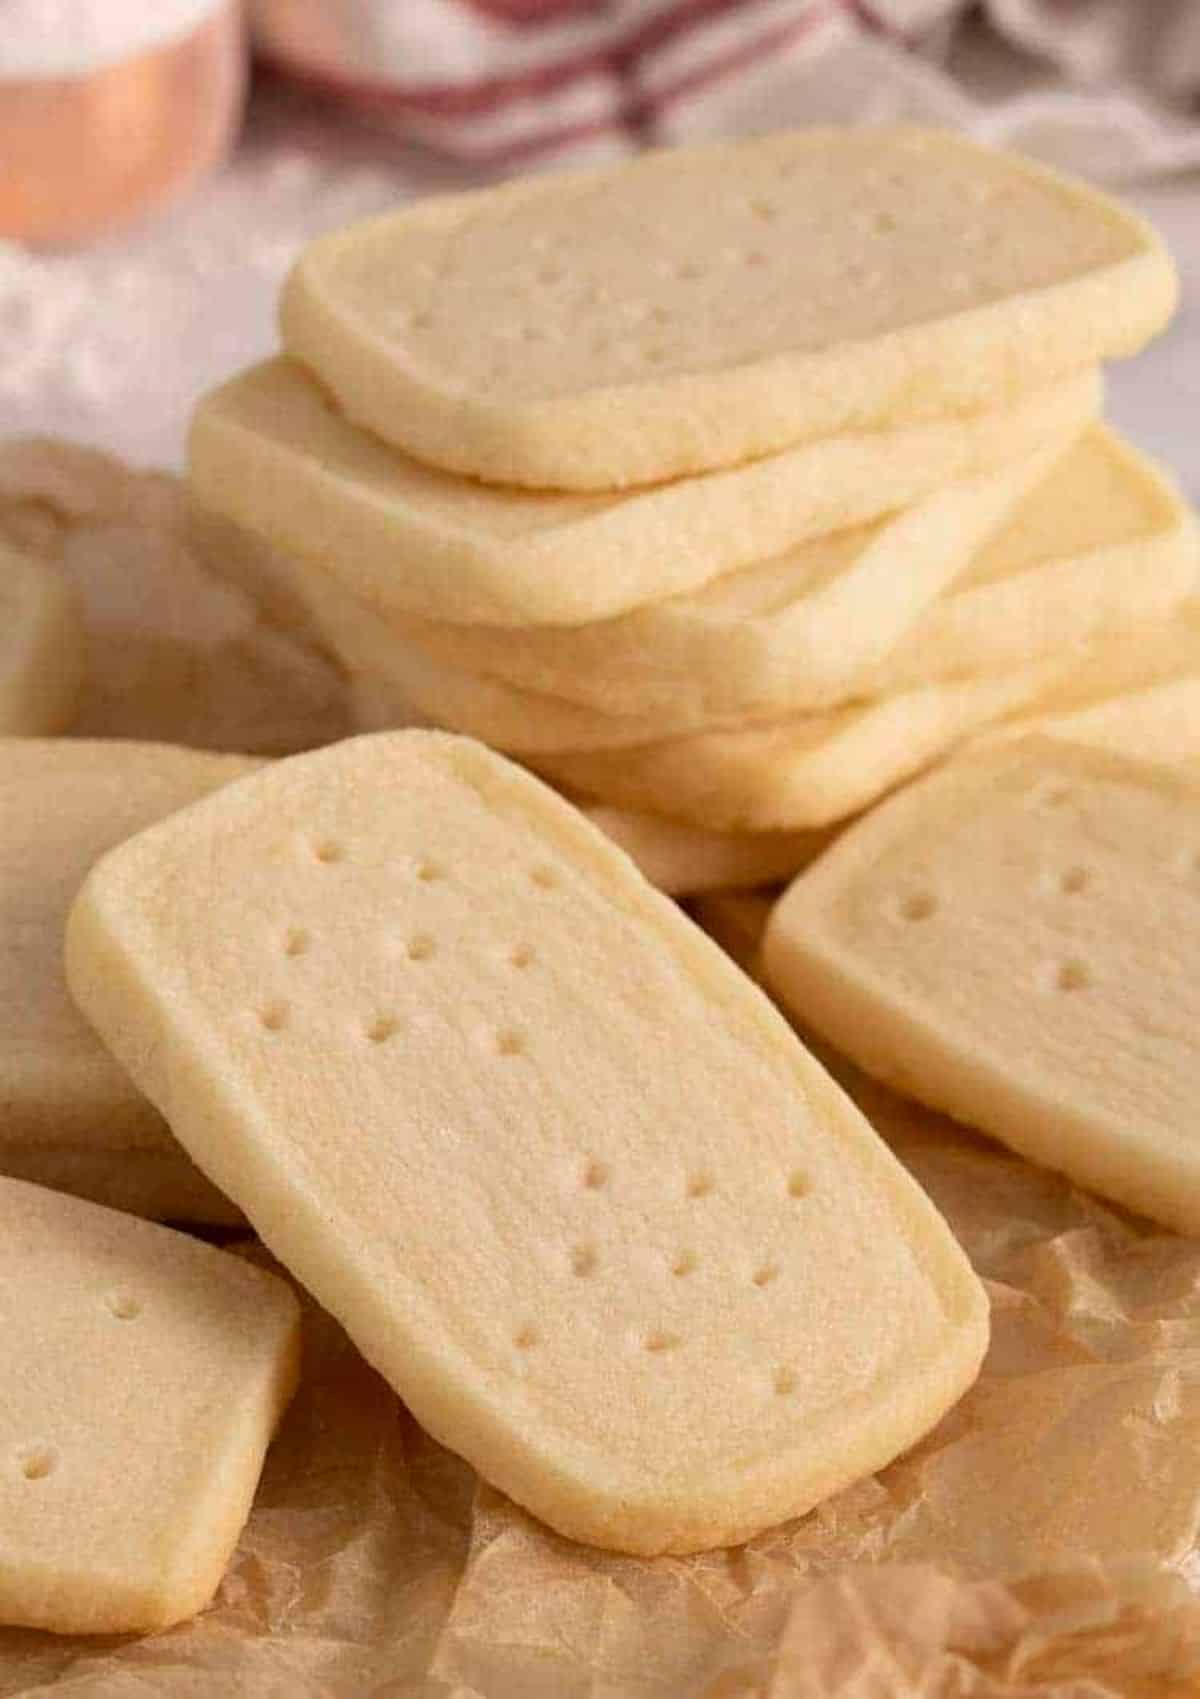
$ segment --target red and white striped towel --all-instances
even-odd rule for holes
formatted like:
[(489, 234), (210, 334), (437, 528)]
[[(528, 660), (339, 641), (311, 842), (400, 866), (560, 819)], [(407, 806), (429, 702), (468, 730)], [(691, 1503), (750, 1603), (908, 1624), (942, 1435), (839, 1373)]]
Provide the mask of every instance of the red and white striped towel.
[(961, 124), (1100, 175), (1118, 176), (1200, 162), (1200, 122), (1187, 110), (1200, 88), (1200, 3), (1196, 0), (986, 0), (981, 21), (966, 0), (252, 0), (258, 41), (266, 57), (295, 76), (348, 99), (407, 139), (478, 171), (502, 171), (542, 160), (581, 162), (618, 156), (639, 145), (811, 122), (907, 117)]

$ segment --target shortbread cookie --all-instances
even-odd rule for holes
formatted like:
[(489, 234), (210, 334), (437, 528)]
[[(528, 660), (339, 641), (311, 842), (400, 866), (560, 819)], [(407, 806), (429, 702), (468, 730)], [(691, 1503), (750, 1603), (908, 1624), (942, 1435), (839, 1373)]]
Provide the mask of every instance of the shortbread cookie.
[(1034, 734), (1082, 744), (1139, 760), (1180, 766), (1200, 773), (1200, 655), (1192, 671), (1080, 706), (1062, 704), (1057, 711), (1018, 718), (986, 733), (980, 742), (1011, 741)]
[[(713, 832), (646, 812), (574, 798), (585, 814), (634, 861), (645, 878), (658, 889), (674, 896), (775, 882), (790, 878), (820, 852), (831, 836), (828, 830), (805, 830), (794, 832)], [(375, 731), (423, 725), (423, 719), (396, 694), (368, 681), (353, 680), (349, 689), (361, 731)]]
[[(528, 763), (560, 785), (628, 808), (645, 808), (713, 831), (797, 830), (828, 825), (862, 809), (969, 738), (1011, 718), (1025, 727), (1080, 716), (1114, 699), (1177, 680), (1200, 680), (1200, 616), (1189, 602), (1175, 616), (1009, 672), (921, 686), (857, 706), (732, 731), (703, 733), (631, 749), (531, 756)], [(1197, 748), (1200, 725), (1190, 716), (1176, 724), (1179, 755)]]
[[(1178, 620), (1129, 620), (1135, 635), (1129, 655), (1104, 616), (1121, 598), (1120, 584), (1098, 589), (1091, 613), (1081, 616), (1079, 634), (1072, 634), (1067, 610), (1052, 586), (1039, 608), (1048, 616), (1043, 631), (1029, 631), (1032, 660), (1009, 657), (1007, 669), (993, 664), (1005, 655), (1006, 638), (986, 624), (985, 613), (1013, 611), (1019, 628), (1021, 601), (1009, 595), (1009, 581), (962, 593), (971, 606), (962, 619), (943, 623), (956, 635), (939, 646), (937, 629), (931, 632), (929, 678), (916, 642), (860, 682), (864, 700), (806, 716), (700, 712), (701, 725), (687, 734), (671, 730), (678, 715), (612, 716), (554, 696), (525, 692), (496, 680), (465, 673), (431, 657), (313, 570), (310, 594), (316, 628), (346, 670), (351, 714), (359, 730), (381, 730), (415, 725), (438, 726), (468, 734), (523, 759), (557, 758), (569, 764), (577, 757), (594, 753), (605, 768), (620, 766), (619, 752), (679, 740), (711, 750), (708, 740), (728, 732), (752, 752), (780, 725), (807, 724), (817, 732), (848, 712), (875, 728), (884, 723), (878, 710), (911, 695), (948, 708), (947, 729), (960, 708), (973, 728), (973, 709), (1015, 679), (1038, 685), (1073, 667), (1073, 657), (1114, 652), (1121, 679), (1132, 664), (1134, 683), (1157, 669), (1159, 654), (1178, 649)], [(1104, 564), (1113, 576), (1127, 575), (1130, 608), (1167, 600), (1166, 614), (1178, 615), (1195, 584), (1196, 532), (1191, 518), (1181, 512), (1181, 527), (1161, 549), (1166, 586), (1155, 583), (1156, 546), (1132, 549), (1124, 565), (1103, 549), (1075, 581), (1078, 589)], [(1039, 606), (1036, 591), (1029, 591), (1024, 606), (1036, 622)], [(1185, 638), (1187, 666), (1197, 661), (1196, 638)], [(1102, 630), (1092, 645), (1086, 641), (1098, 620)], [(992, 659), (977, 673), (965, 663)]]
[[(639, 716), (611, 716), (555, 696), (526, 692), (497, 680), (467, 673), (432, 658), (340, 590), (331, 596), (324, 585), (318, 599), (324, 607), (318, 622), (328, 645), (346, 671), (351, 711), (358, 731), (374, 731), (417, 725), (441, 727), (468, 735), (516, 757), (571, 757), (577, 752), (610, 752), (636, 748), (674, 734), (671, 716)], [(730, 721), (719, 716), (713, 730), (724, 730)]]
[(0, 736), (52, 734), (64, 730), (75, 716), (82, 689), (85, 665), (83, 627), (77, 600), (66, 580), (53, 567), (24, 552), (7, 546), (0, 538)]
[(236, 757), (119, 741), (13, 739), (0, 741), (0, 1005), (0, 1171), (61, 1186), (115, 1206), (148, 1208), (166, 1218), (221, 1222), (239, 1219), (238, 1210), (197, 1171), (171, 1137), (162, 1119), (103, 1045), (72, 1003), (63, 977), (62, 952), (65, 918), (81, 881), (100, 855), (152, 822), (253, 769), (256, 763)]
[(211, 1602), (248, 1514), (268, 1443), (295, 1387), (299, 1354), (299, 1304), (285, 1282), (241, 1259), (171, 1230), (19, 1181), (0, 1181), (0, 1622), (70, 1633), (152, 1632), (192, 1616)]
[(725, 832), (801, 831), (831, 825), (872, 804), (883, 793), (941, 757), (973, 733), (1008, 714), (1030, 707), (1061, 675), (1065, 662), (1042, 662), (1010, 673), (913, 689), (868, 704), (735, 730), (708, 732), (616, 751), (596, 750), (526, 757), (531, 766), (555, 783), (626, 808), (662, 811), (664, 816), (706, 830)]
[(276, 359), (236, 377), (199, 403), (189, 445), (190, 474), (197, 501), (262, 536), (283, 553), (313, 560), (371, 606), (396, 616), (508, 626), (587, 623), (687, 590), (814, 536), (870, 519), (921, 497), (953, 480), (971, 478), (1060, 442), (1095, 416), (1100, 401), (1097, 374), (1089, 370), (1024, 393), (989, 412), (825, 439), (737, 468), (625, 495), (576, 495), (496, 489), (431, 470), (350, 426), (298, 364)]
[(520, 755), (634, 747), (660, 735), (655, 717), (617, 718), (553, 696), (523, 692), (500, 681), (470, 674), (430, 657), (408, 637), (397, 632), (317, 567), (297, 563), (298, 574), (304, 575), (315, 628), (348, 676), (352, 714), (359, 730), (383, 730), (425, 723), (465, 733), (504, 751)]
[(630, 856), (648, 882), (669, 895), (682, 896), (779, 882), (790, 878), (822, 851), (833, 835), (827, 831), (784, 833), (711, 833), (650, 814), (582, 801), (579, 805), (591, 821)]
[(231, 1188), (268, 1244), (340, 1320), (429, 1431), (563, 1534), (631, 1552), (685, 1551), (736, 1540), (802, 1510), (891, 1457), (928, 1428), (974, 1376), (987, 1333), (984, 1295), (944, 1224), (760, 993), (571, 806), (482, 746), (441, 734), (405, 732), (358, 739), (269, 768), (114, 851), (91, 874), (68, 923), (67, 969), (74, 994), (216, 1183)]
[(1193, 588), (1197, 565), (1196, 521), (1162, 472), (1111, 431), (1096, 425), (1063, 456), (1050, 449), (997, 473), (942, 490), (885, 519), (808, 542), (776, 558), (725, 575), (700, 590), (583, 627), (497, 631), (484, 627), (404, 621), (400, 630), (438, 663), (619, 716), (656, 717), (660, 738), (728, 720), (807, 712), (937, 679), (1007, 669), (1114, 627), (1167, 613)]
[(731, 465), (831, 434), (1006, 403), (1018, 390), (1101, 360), (1135, 352), (1166, 323), (1177, 297), (1176, 274), (1157, 234), (1133, 213), (1082, 184), (953, 134), (905, 127), (817, 129), (649, 156), (611, 171), (533, 179), (473, 194), (425, 201), (311, 244), (286, 283), (280, 311), (284, 345), (319, 374), (351, 419), (425, 461), (487, 480), (556, 488), (611, 489)]
[[(709, 831), (651, 813), (575, 798), (585, 814), (633, 860), (646, 879), (658, 889), (676, 897), (731, 887), (752, 886), (789, 878), (821, 851), (831, 834), (826, 830), (743, 832)], [(359, 730), (378, 731), (429, 724), (398, 692), (376, 681), (358, 678), (350, 680), (349, 695)]]
[(1188, 767), (1200, 760), (1200, 600), (1188, 599), (1169, 620), (1130, 631), (1125, 638), (1094, 644), (1036, 705), (981, 733), (980, 742), (1010, 741), (1036, 734), (1085, 744), (1138, 760), (1159, 761)]
[(852, 829), (788, 891), (769, 923), (763, 954), (771, 984), (785, 1004), (879, 1078), (1128, 1206), (1186, 1232), (1200, 1232), (1200, 1145), (1194, 1124), (1200, 1060), (1200, 921), (1194, 890), (1200, 823), (1200, 781), (1183, 773), (1049, 740), (1031, 740), (974, 753), (901, 793)]
[(1170, 612), (1197, 589), (1200, 543), (1196, 517), (1163, 469), (1111, 430), (1098, 426), (1084, 435), (949, 593), (926, 609), (903, 644), (858, 684), (865, 694), (882, 693), (931, 678), (1000, 670)]
[(349, 728), (344, 685), (336, 667), (310, 643), (270, 622), (247, 591), (222, 581), (215, 562), (189, 531), (188, 507), (180, 480), (168, 475), (135, 472), (109, 457), (64, 442), (15, 441), (0, 443), (0, 537), (60, 568), (81, 602), (86, 632), (87, 677), (71, 730), (74, 735), (174, 742), (196, 747), (270, 754), (288, 752), (341, 737)]
[[(373, 729), (410, 724), (413, 710), (429, 723), (460, 731), (517, 756), (628, 748), (693, 731), (720, 730), (794, 711), (777, 699), (796, 695), (821, 702), (851, 695), (854, 679), (870, 661), (885, 655), (922, 604), (953, 573), (970, 564), (965, 517), (978, 537), (1035, 477), (1025, 462), (1017, 479), (1012, 473), (987, 480), (987, 491), (948, 492), (924, 505), (916, 529), (926, 540), (908, 572), (888, 548), (855, 561), (856, 545), (827, 547), (846, 568), (823, 593), (798, 598), (786, 635), (770, 613), (758, 623), (735, 614), (725, 597), (714, 622), (705, 611), (690, 623), (697, 673), (680, 666), (676, 700), (658, 703), (650, 712), (619, 714), (472, 673), (387, 622), (316, 565), (294, 561), (293, 580), (308, 600), (316, 628), (353, 680), (369, 685)], [(679, 604), (661, 603), (619, 620), (574, 629), (542, 628), (523, 633), (478, 627), (438, 627), (440, 632), (476, 633), (493, 648), (550, 647), (549, 638), (569, 652), (580, 637), (583, 650), (596, 649), (595, 635), (636, 623), (679, 627), (679, 620), (654, 621), (656, 612)], [(750, 653), (761, 663), (742, 703), (710, 689), (708, 681), (720, 676), (723, 648), (731, 650), (728, 672), (746, 683)], [(654, 636), (646, 631), (640, 654), (643, 671), (655, 669)], [(901, 518), (882, 527), (888, 531), (904, 531)], [(693, 599), (702, 603), (725, 579)], [(580, 674), (587, 670), (587, 653), (578, 655)], [(806, 617), (804, 601), (817, 604)], [(782, 636), (775, 654), (764, 654)]]

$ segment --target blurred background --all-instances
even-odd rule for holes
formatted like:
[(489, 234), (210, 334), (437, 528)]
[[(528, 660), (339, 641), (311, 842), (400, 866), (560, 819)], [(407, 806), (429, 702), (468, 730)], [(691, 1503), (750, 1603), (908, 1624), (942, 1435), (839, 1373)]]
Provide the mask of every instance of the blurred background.
[(1172, 333), (1113, 380), (1112, 415), (1200, 495), (1200, 0), (622, 0), (38, 0), (0, 0), (0, 430), (65, 434), (152, 464), (178, 465), (187, 413), (200, 389), (272, 348), (274, 297), (294, 254), (308, 237), (415, 197), (527, 171), (609, 162), (641, 147), (811, 123), (907, 119), (954, 125), (1120, 188), (1159, 223), (1185, 274), (1184, 308)]

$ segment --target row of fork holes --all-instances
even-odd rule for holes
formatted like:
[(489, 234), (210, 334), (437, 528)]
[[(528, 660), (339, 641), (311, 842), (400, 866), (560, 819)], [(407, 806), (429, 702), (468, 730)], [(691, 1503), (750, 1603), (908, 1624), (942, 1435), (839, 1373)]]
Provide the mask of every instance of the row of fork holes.
[[(1085, 962), (1073, 958), (1043, 966), (1039, 976), (1047, 989), (1068, 992), (1083, 990), (1091, 984), (1091, 973)], [(1086, 867), (1076, 864), (1064, 869), (1044, 872), (1040, 877), (1042, 887), (1056, 895), (1079, 895), (1091, 885), (1091, 874)], [(938, 912), (939, 905), (936, 897), (929, 891), (919, 890), (908, 893), (899, 900), (897, 908), (900, 917), (907, 922), (918, 923), (930, 918)], [(1051, 782), (1034, 788), (1029, 797), (1029, 805), (1039, 811), (1057, 810), (1070, 801), (1071, 793), (1067, 785)]]
[[(658, 276), (678, 282), (696, 282), (714, 274), (717, 268), (712, 261), (664, 258), (654, 262), (653, 269)], [(538, 262), (533, 269), (533, 281), (550, 290), (571, 281), (573, 275), (569, 266), (552, 260)], [(760, 249), (729, 247), (721, 250), (720, 257), (725, 265), (736, 264), (755, 269), (770, 264), (770, 256)], [(424, 331), (432, 329), (438, 321), (436, 313), (429, 306), (398, 315), (397, 327)], [(615, 301), (613, 292), (603, 282), (594, 282), (585, 288), (582, 298), (585, 305), (602, 306)], [(754, 216), (761, 224), (768, 225), (780, 218), (782, 208), (765, 198), (749, 203)], [(659, 306), (646, 311), (660, 322), (665, 322), (673, 316), (669, 309)], [(879, 226), (877, 230), (894, 227), (894, 220)], [(624, 296), (619, 304), (626, 308), (632, 303)]]
[[(600, 1160), (592, 1159), (585, 1165), (582, 1175), (582, 1186), (588, 1190), (602, 1190), (610, 1183), (611, 1171), (608, 1165)], [(699, 1199), (714, 1193), (715, 1183), (711, 1175), (706, 1172), (697, 1172), (688, 1177), (685, 1189), (686, 1196), (690, 1199)], [(810, 1188), (807, 1176), (797, 1169), (788, 1178), (785, 1189), (792, 1199), (800, 1199), (808, 1195)]]
[[(697, 281), (712, 274), (716, 268), (712, 260), (662, 258), (654, 263), (654, 270), (660, 276), (680, 281)], [(854, 216), (855, 227), (868, 235), (886, 235), (894, 233), (900, 225), (896, 214), (884, 209), (874, 209)], [(572, 279), (571, 266), (552, 260), (538, 260), (533, 269), (534, 281), (546, 288), (553, 288)], [(757, 222), (767, 227), (775, 223), (785, 214), (784, 206), (766, 196), (757, 196), (746, 202), (746, 209)], [(739, 263), (753, 268), (770, 264), (770, 256), (759, 249), (728, 247), (720, 250), (720, 258), (726, 263)], [(427, 307), (413, 312), (406, 322), (416, 329), (429, 329), (435, 322), (435, 314)], [(585, 299), (594, 303), (608, 299), (608, 290), (604, 284), (593, 284)]]
[[(326, 865), (333, 865), (346, 859), (346, 852), (343, 845), (332, 839), (322, 839), (313, 844), (313, 856), (319, 862)], [(432, 883), (438, 881), (445, 876), (440, 866), (431, 860), (424, 859), (417, 862), (414, 870), (416, 878), (425, 883)]]
[[(593, 1245), (579, 1245), (572, 1250), (570, 1260), (571, 1271), (578, 1278), (587, 1278), (596, 1273), (600, 1265), (598, 1253)], [(688, 1249), (675, 1254), (669, 1265), (670, 1276), (678, 1279), (685, 1278), (694, 1273), (699, 1267), (699, 1260), (695, 1253)], [(758, 1266), (750, 1278), (750, 1284), (761, 1290), (765, 1289), (777, 1279), (781, 1271), (777, 1263), (769, 1261)]]
[[(312, 934), (306, 928), (292, 927), (284, 934), (283, 953), (292, 960), (306, 955), (312, 947)], [(393, 1016), (380, 1016), (368, 1023), (365, 1029), (366, 1040), (374, 1044), (385, 1043), (399, 1032), (400, 1024)], [(436, 941), (427, 934), (417, 934), (406, 943), (406, 955), (411, 962), (419, 963), (432, 960), (436, 953)], [(494, 1044), (497, 1055), (519, 1056), (526, 1049), (524, 1037), (510, 1028), (495, 1033)], [(279, 1034), (287, 1025), (287, 1007), (277, 1001), (260, 1010), (260, 1025), (268, 1032)], [(333, 865), (346, 859), (345, 847), (335, 840), (323, 839), (313, 844), (313, 857), (323, 865)], [(416, 864), (415, 875), (423, 883), (436, 883), (445, 877), (443, 868), (433, 860), (423, 859)], [(541, 889), (553, 889), (558, 881), (553, 869), (539, 864), (530, 869), (530, 881)], [(535, 960), (534, 950), (526, 945), (517, 945), (509, 953), (509, 964), (518, 970), (528, 969)]]
[[(572, 1272), (578, 1278), (588, 1278), (599, 1270), (599, 1257), (594, 1245), (582, 1244), (573, 1249), (570, 1260)], [(658, 1354), (673, 1350), (682, 1344), (682, 1336), (665, 1329), (653, 1329), (642, 1338), (642, 1347), (647, 1353)], [(698, 1256), (690, 1250), (680, 1250), (669, 1263), (670, 1274), (677, 1279), (687, 1278), (700, 1267)], [(607, 1186), (611, 1174), (606, 1164), (593, 1160), (586, 1165), (583, 1175), (583, 1186), (589, 1190), (600, 1190)], [(772, 1260), (759, 1265), (750, 1277), (750, 1284), (763, 1291), (777, 1279), (781, 1271), (779, 1265)], [(715, 1189), (712, 1177), (704, 1172), (689, 1177), (685, 1190), (686, 1197), (697, 1199), (711, 1195)], [(786, 1187), (788, 1196), (794, 1199), (804, 1198), (810, 1190), (806, 1176), (796, 1170), (789, 1176)], [(540, 1340), (536, 1328), (529, 1323), (516, 1334), (515, 1343), (520, 1351), (530, 1351)], [(790, 1374), (783, 1372), (777, 1380), (777, 1391), (792, 1391), (794, 1382)]]
[[(293, 927), (285, 934), (284, 953), (293, 958), (307, 954), (312, 944), (312, 934), (303, 928)], [(436, 943), (428, 934), (418, 934), (408, 941), (406, 952), (409, 959), (415, 962), (429, 961), (436, 953)], [(346, 858), (345, 847), (333, 840), (321, 840), (314, 845), (314, 858), (325, 865), (337, 864)], [(439, 863), (423, 858), (415, 866), (415, 877), (423, 883), (436, 883), (445, 878), (445, 872)], [(559, 879), (553, 869), (536, 863), (529, 871), (530, 882), (542, 889), (553, 889)], [(529, 946), (519, 945), (512, 950), (509, 960), (513, 967), (524, 969), (532, 964), (535, 955)]]
[[(333, 839), (319, 839), (313, 845), (313, 855), (315, 860), (324, 865), (335, 865), (348, 859), (345, 846)], [(430, 859), (420, 859), (414, 867), (415, 878), (424, 883), (437, 883), (446, 877), (444, 868), (438, 863)], [(557, 874), (553, 868), (543, 864), (534, 864), (529, 870), (529, 877), (532, 883), (542, 889), (553, 889), (559, 882)]]
[[(312, 935), (306, 928), (289, 928), (285, 935), (283, 949), (286, 956), (296, 958), (306, 955), (312, 947)], [(406, 942), (405, 951), (408, 959), (415, 962), (422, 962), (432, 959), (436, 952), (436, 943), (428, 934), (416, 934)], [(533, 958), (527, 950), (514, 951), (511, 959), (515, 965), (524, 966)]]
[[(1072, 992), (1086, 989), (1092, 982), (1092, 976), (1087, 964), (1077, 958), (1069, 958), (1062, 961), (1044, 965), (1039, 971), (1039, 979), (1046, 989), (1064, 992)], [(897, 911), (904, 921), (917, 924), (930, 918), (939, 911), (937, 900), (928, 892), (920, 891), (907, 894), (898, 902)], [(1086, 869), (1074, 867), (1057, 876), (1056, 889), (1067, 894), (1075, 894), (1085, 889), (1090, 881)]]
[[(431, 960), (436, 954), (436, 944), (433, 938), (426, 934), (417, 934), (406, 942), (405, 953), (410, 961), (419, 962)], [(312, 934), (303, 928), (292, 928), (287, 932), (284, 942), (284, 954), (292, 959), (308, 954), (312, 944)], [(520, 945), (513, 948), (508, 957), (510, 965), (520, 970), (530, 967), (534, 960), (534, 951), (528, 946)]]
[[(1046, 872), (1041, 875), (1040, 882), (1044, 889), (1067, 895), (1079, 894), (1088, 888), (1091, 874), (1084, 866), (1074, 865), (1062, 870)], [(937, 913), (939, 905), (935, 894), (925, 890), (916, 890), (900, 898), (896, 908), (901, 919), (912, 922), (919, 922), (930, 918)], [(1070, 787), (1062, 783), (1052, 781), (1035, 786), (1027, 798), (1027, 806), (1039, 812), (1058, 810), (1071, 800)]]
[[(576, 1276), (584, 1279), (595, 1272), (598, 1260), (594, 1248), (580, 1245), (572, 1254), (572, 1269)], [(642, 1341), (647, 1352), (657, 1353), (675, 1348), (681, 1342), (678, 1336), (663, 1330), (654, 1330)], [(367, 1027), (367, 1038), (374, 1043), (387, 1042), (398, 1030), (398, 1023), (390, 1017), (380, 1017)], [(583, 1186), (594, 1191), (608, 1184), (609, 1172), (606, 1165), (592, 1160), (585, 1169)], [(302, 929), (291, 929), (285, 941), (285, 954), (295, 957), (307, 953), (312, 936)], [(520, 1034), (503, 1030), (494, 1037), (498, 1054), (517, 1055), (525, 1048)], [(410, 960), (425, 961), (434, 954), (435, 944), (426, 934), (410, 940), (407, 952)], [(344, 859), (344, 849), (333, 841), (323, 841), (315, 847), (316, 860), (330, 865)], [(687, 1186), (687, 1197), (697, 1199), (710, 1194), (714, 1185), (708, 1174), (692, 1175)], [(699, 1266), (693, 1252), (681, 1252), (673, 1261), (671, 1271), (676, 1278), (686, 1277)], [(269, 1031), (280, 1031), (286, 1023), (286, 1010), (275, 1004), (262, 1013), (262, 1023)], [(779, 1275), (778, 1266), (768, 1262), (755, 1271), (751, 1283), (763, 1290)], [(558, 881), (551, 869), (535, 865), (529, 877), (540, 888), (552, 888)], [(808, 1188), (807, 1178), (797, 1172), (790, 1175), (787, 1190), (792, 1199), (806, 1196)], [(533, 952), (526, 946), (517, 946), (508, 958), (513, 966), (523, 970), (533, 962)], [(537, 1343), (536, 1329), (526, 1325), (515, 1338), (519, 1349), (529, 1350)], [(417, 877), (430, 882), (442, 877), (441, 870), (427, 861), (418, 864)], [(791, 1376), (780, 1375), (788, 1384), (777, 1389), (791, 1391)]]
[[(671, 282), (696, 283), (718, 274), (724, 275), (731, 266), (759, 269), (772, 265), (772, 256), (760, 248), (728, 246), (706, 260), (691, 258), (662, 258), (653, 263), (654, 274)], [(624, 317), (640, 308), (638, 316), (662, 324), (672, 321), (677, 315), (662, 304), (652, 305), (617, 296), (603, 281), (585, 285), (581, 298), (583, 305), (592, 307), (619, 306)], [(901, 224), (896, 214), (886, 209), (873, 209), (856, 216), (855, 225), (864, 235), (880, 237), (894, 234)], [(553, 260), (539, 260), (533, 268), (532, 281), (547, 290), (572, 281), (571, 267)], [(427, 305), (412, 312), (400, 311), (394, 321), (396, 329), (427, 332), (438, 326), (438, 314)], [(763, 195), (750, 200), (746, 207), (756, 222), (771, 227), (784, 215), (785, 207)], [(520, 338), (529, 343), (547, 340), (546, 328), (532, 322), (517, 327)], [(597, 351), (602, 351), (607, 342), (598, 342)]]
[[(32, 1483), (43, 1481), (55, 1472), (59, 1461), (58, 1453), (53, 1447), (42, 1445), (26, 1447), (17, 1453), (16, 1464), (18, 1471), (23, 1479)], [(119, 1292), (107, 1295), (102, 1301), (103, 1306), (114, 1319), (125, 1322), (137, 1319), (142, 1313), (141, 1301), (127, 1293)]]
[[(669, 1329), (652, 1329), (643, 1336), (640, 1342), (642, 1350), (651, 1355), (662, 1355), (678, 1349), (683, 1343), (683, 1337)], [(773, 1389), (778, 1396), (787, 1396), (794, 1392), (798, 1384), (796, 1374), (789, 1369), (779, 1369), (773, 1377)], [(515, 1336), (515, 1344), (518, 1350), (524, 1353), (534, 1350), (541, 1341), (537, 1328), (530, 1324), (521, 1328)]]
[[(1042, 875), (1042, 885), (1052, 892), (1065, 895), (1077, 895), (1087, 890), (1091, 882), (1091, 876), (1088, 870), (1081, 866), (1075, 865), (1062, 870)], [(898, 901), (897, 910), (901, 919), (911, 922), (919, 922), (930, 918), (937, 913), (939, 906), (936, 896), (926, 890), (918, 890), (906, 894)]]
[[(396, 1037), (402, 1030), (402, 1023), (391, 1015), (381, 1015), (370, 1020), (363, 1029), (364, 1039), (373, 1045), (382, 1045)], [(528, 1044), (523, 1033), (511, 1028), (502, 1028), (490, 1035), (495, 1054), (506, 1057), (516, 1057), (525, 1053)], [(262, 1029), (273, 1035), (279, 1035), (288, 1025), (289, 1011), (285, 1004), (277, 1002), (262, 1007), (257, 1018)]]

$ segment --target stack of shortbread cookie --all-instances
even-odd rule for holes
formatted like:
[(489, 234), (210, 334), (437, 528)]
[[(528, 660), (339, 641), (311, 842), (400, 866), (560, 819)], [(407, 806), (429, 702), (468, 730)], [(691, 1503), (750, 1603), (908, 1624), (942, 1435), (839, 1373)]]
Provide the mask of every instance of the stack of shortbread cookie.
[(423, 722), (467, 732), (520, 759), (570, 794), (604, 804), (601, 820), (669, 890), (779, 878), (804, 861), (814, 838), (994, 721), (1071, 710), (1200, 669), (1200, 638), (1181, 614), (1198, 558), (1192, 521), (1163, 474), (1100, 422), (1099, 361), (1133, 352), (1167, 321), (1176, 289), (1170, 260), (1138, 218), (1079, 184), (952, 136), (906, 128), (806, 133), (649, 157), (616, 171), (524, 183), (418, 206), (315, 243), (297, 263), (281, 303), (286, 355), (238, 376), (200, 404), (191, 439), (191, 479), (199, 501), (275, 547), (294, 590), (351, 675), (361, 726)]
[[(0, 613), (0, 732), (77, 735), (0, 737), (0, 1387), (0, 1622), (71, 1632), (151, 1632), (203, 1609), (225, 1571), (299, 1368), (300, 1302), (278, 1273), (135, 1216), (252, 1229), (438, 1439), (561, 1535), (638, 1556), (734, 1545), (862, 1480), (925, 1437), (975, 1380), (989, 1339), (989, 1296), (948, 1224), (882, 1139), (908, 1113), (857, 1069), (1164, 1223), (1200, 1231), (1200, 1163), (1191, 1134), (1200, 974), (1200, 779), (1153, 763), (1200, 756), (1200, 635), (1191, 519), (1162, 476), (1098, 422), (1098, 361), (1137, 348), (1169, 314), (1174, 274), (1152, 234), (1117, 207), (1053, 176), (945, 137), (897, 130), (770, 139), (441, 203), (315, 245), (285, 296), (286, 356), (237, 378), (200, 406), (192, 445), (198, 536), (169, 479), (122, 491), (94, 455), (81, 502), (53, 452), (27, 445)], [(785, 876), (862, 811), (779, 901), (720, 889), (695, 914), (825, 1050), (814, 1059), (781, 1014), (603, 835), (676, 894)], [(286, 626), (315, 628), (342, 661), (363, 724), (420, 718), (477, 733), (584, 799), (593, 819), (478, 740), (420, 728), (340, 741), (344, 678)], [(336, 740), (279, 762), (138, 741), (166, 723), (177, 739), (218, 744), (250, 725), (258, 754)], [(255, 594), (239, 611), (205, 571), (213, 549)], [(983, 732), (977, 745), (880, 802), (881, 793)], [(73, 507), (94, 541), (70, 548)]]

